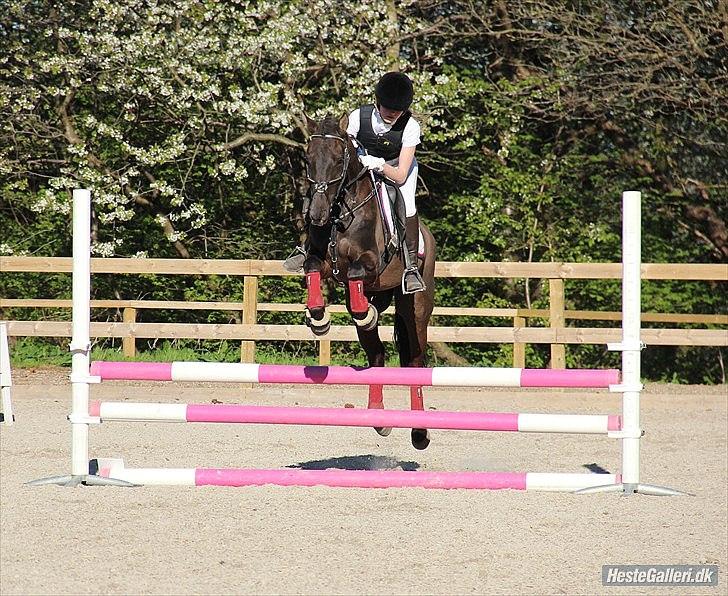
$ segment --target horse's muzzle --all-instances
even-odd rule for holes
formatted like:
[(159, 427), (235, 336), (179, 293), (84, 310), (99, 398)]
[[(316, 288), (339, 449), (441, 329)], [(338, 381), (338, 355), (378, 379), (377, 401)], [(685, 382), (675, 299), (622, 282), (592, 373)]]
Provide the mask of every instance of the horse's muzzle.
[(328, 225), (331, 219), (331, 213), (332, 209), (330, 204), (325, 195), (321, 194), (315, 194), (312, 198), (309, 207), (309, 211), (308, 215), (311, 223), (316, 226), (321, 227)]
[(311, 215), (310, 220), (311, 225), (318, 227), (324, 227), (328, 225), (330, 221), (330, 217), (327, 213), (325, 216), (320, 218), (316, 218)]

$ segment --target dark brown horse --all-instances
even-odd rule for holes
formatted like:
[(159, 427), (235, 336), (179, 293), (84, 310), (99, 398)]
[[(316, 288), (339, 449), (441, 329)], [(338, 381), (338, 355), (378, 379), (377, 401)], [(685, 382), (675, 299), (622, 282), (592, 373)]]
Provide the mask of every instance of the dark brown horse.
[[(320, 286), (322, 280), (332, 278), (345, 287), (347, 308), (355, 323), (359, 340), (367, 355), (369, 367), (385, 366), (385, 349), (378, 332), (379, 314), (389, 306), (393, 296), (395, 301), (395, 337), (401, 367), (425, 367), (428, 323), (433, 309), (435, 254), (436, 248), (434, 239), (427, 227), (421, 224), (425, 252), (418, 263), (426, 290), (412, 294), (403, 294), (401, 287), (403, 268), (401, 256), (402, 248), (389, 261), (386, 257), (387, 251), (397, 252), (397, 244), (387, 246), (387, 235), (371, 174), (359, 162), (354, 144), (342, 128), (346, 127), (346, 119), (325, 118), (321, 123), (308, 120), (310, 139), (306, 152), (308, 176), (311, 187), (306, 214), (310, 224), (308, 255), (304, 264), (308, 290), (306, 321), (316, 335), (328, 333), (330, 325)], [(371, 385), (369, 389), (368, 408), (383, 408), (382, 385)], [(427, 429), (412, 429), (412, 444), (419, 449), (425, 449), (430, 441)], [(411, 409), (423, 409), (422, 387), (411, 386)], [(381, 428), (376, 431), (386, 437), (392, 429)]]

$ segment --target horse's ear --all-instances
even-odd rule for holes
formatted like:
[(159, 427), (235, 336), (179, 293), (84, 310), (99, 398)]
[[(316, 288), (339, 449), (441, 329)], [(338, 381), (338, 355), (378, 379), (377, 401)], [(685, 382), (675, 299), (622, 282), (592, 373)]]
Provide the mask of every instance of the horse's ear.
[(304, 112), (304, 116), (306, 124), (307, 129), (309, 134), (313, 134), (317, 131), (318, 127), (318, 122), (312, 119)]
[(344, 132), (346, 132), (348, 127), (349, 119), (347, 114), (345, 114), (340, 118), (339, 123), (339, 129)]

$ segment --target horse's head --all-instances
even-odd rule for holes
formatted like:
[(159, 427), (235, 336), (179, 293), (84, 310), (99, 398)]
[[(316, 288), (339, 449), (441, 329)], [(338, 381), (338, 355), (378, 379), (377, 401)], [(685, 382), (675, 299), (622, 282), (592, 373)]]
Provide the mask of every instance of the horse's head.
[(308, 119), (310, 138), (306, 151), (307, 175), (310, 185), (308, 216), (313, 226), (324, 226), (330, 222), (332, 209), (336, 206), (344, 189), (350, 164), (357, 161), (353, 146), (342, 128), (346, 126), (346, 116), (340, 120), (329, 117), (318, 123)]

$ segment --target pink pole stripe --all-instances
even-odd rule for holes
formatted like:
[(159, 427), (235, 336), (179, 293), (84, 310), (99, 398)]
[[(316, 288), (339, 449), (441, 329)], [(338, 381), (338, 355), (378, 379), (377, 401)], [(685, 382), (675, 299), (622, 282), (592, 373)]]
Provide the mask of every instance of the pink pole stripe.
[(257, 486), (270, 484), (282, 486), (314, 486), (321, 485), (335, 487), (379, 488), (418, 487), (440, 489), (505, 489), (526, 490), (526, 474), (509, 472), (426, 472), (328, 469), (321, 470), (281, 469), (231, 469), (197, 468), (195, 472), (195, 483), (198, 487), (202, 485), (223, 486)]
[(278, 424), (335, 426), (420, 428), (452, 430), (518, 431), (518, 413), (421, 411), (341, 408), (321, 408), (221, 405), (202, 405), (192, 404), (187, 406), (187, 422)]
[(95, 376), (99, 376), (104, 380), (137, 380), (160, 381), (172, 381), (172, 363), (138, 362), (104, 362), (94, 361), (90, 367), (90, 375)]
[(522, 369), (520, 387), (565, 387), (604, 388), (610, 385), (619, 383), (620, 371), (615, 369), (602, 370), (596, 369), (592, 370), (588, 369)]
[(618, 431), (622, 430), (622, 415), (609, 415), (608, 418), (608, 428), (607, 426), (608, 431)]
[(338, 366), (307, 366), (285, 365), (268, 365), (262, 364), (259, 369), (259, 383), (332, 384), (356, 384), (369, 385), (373, 384), (392, 385), (413, 385), (432, 386), (432, 368), (406, 368), (380, 367), (362, 368)]

